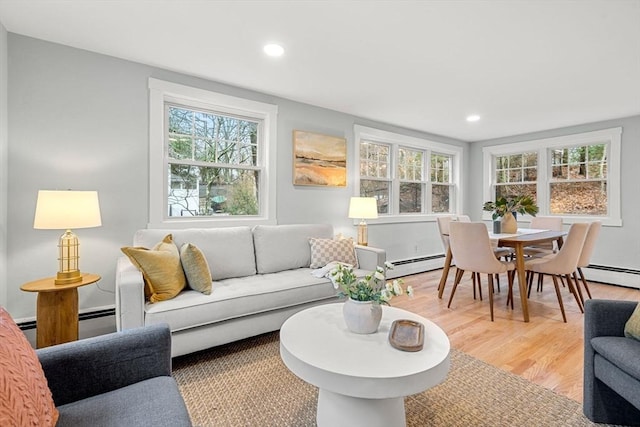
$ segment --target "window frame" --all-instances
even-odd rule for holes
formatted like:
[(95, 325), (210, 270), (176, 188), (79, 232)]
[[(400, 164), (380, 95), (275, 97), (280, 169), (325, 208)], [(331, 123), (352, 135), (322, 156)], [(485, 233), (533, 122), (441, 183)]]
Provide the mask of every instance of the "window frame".
[[(534, 151), (538, 152), (537, 188), (537, 203), (540, 210), (538, 215), (553, 216), (562, 216), (564, 224), (569, 224), (588, 221), (599, 220), (606, 226), (622, 226), (620, 193), (621, 157), (621, 144), (622, 126), (594, 131), (506, 144), (483, 147), (483, 200), (493, 200), (495, 177), (495, 156), (499, 156)], [(550, 201), (549, 186), (553, 182), (550, 150), (556, 148), (566, 148), (595, 144), (607, 144), (607, 216), (585, 215), (571, 215), (567, 214), (555, 215), (550, 213)], [(483, 211), (483, 220), (491, 220), (491, 213)], [(528, 215), (524, 218), (530, 219)]]
[[(464, 193), (461, 177), (464, 151), (463, 147), (447, 144), (359, 125), (354, 125), (354, 162), (353, 166), (354, 176), (354, 196), (360, 196), (360, 144), (362, 140), (389, 145), (390, 147), (391, 164), (389, 169), (391, 186), (390, 193), (389, 213), (379, 214), (378, 218), (367, 220), (368, 223), (403, 223), (433, 221), (439, 216), (448, 215), (444, 213), (428, 213), (425, 209), (431, 209), (431, 187), (430, 164), (431, 154), (451, 155), (451, 166), (452, 170), (450, 174), (451, 184), (454, 191), (451, 214), (455, 215), (461, 212)], [(397, 154), (400, 147), (425, 152), (424, 161), (424, 180), (425, 196), (422, 201), (423, 207), (423, 213), (399, 213), (399, 187), (400, 181), (397, 175)]]
[[(161, 80), (148, 78), (149, 98), (149, 228), (180, 228), (210, 226), (228, 226), (270, 224), (276, 224), (276, 179), (277, 117), (278, 107), (274, 105), (232, 96)], [(169, 217), (167, 211), (168, 171), (169, 160), (165, 134), (166, 119), (165, 110), (165, 103), (177, 104), (186, 107), (247, 118), (259, 122), (258, 162), (262, 172), (258, 190), (260, 195), (266, 195), (259, 198), (260, 214), (253, 216), (209, 216)]]

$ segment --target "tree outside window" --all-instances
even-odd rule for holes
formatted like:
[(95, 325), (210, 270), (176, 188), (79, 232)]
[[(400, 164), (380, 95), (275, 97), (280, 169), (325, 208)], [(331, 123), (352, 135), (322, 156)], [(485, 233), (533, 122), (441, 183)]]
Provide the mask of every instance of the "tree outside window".
[(167, 199), (168, 217), (190, 216), (259, 215), (259, 183), (261, 171), (258, 161), (258, 122), (207, 111), (201, 111), (177, 105), (165, 104), (167, 128), (166, 132), (168, 159), (167, 163), (169, 180)]

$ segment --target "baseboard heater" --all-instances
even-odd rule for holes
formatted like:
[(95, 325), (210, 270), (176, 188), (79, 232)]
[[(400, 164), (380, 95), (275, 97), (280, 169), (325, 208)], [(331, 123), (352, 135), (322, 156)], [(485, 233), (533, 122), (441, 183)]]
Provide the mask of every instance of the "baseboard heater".
[[(79, 321), (99, 318), (111, 316), (115, 316), (115, 308), (110, 308), (108, 309), (103, 309), (83, 312), (79, 314)], [(17, 323), (17, 324), (21, 330), (28, 330), (36, 328), (36, 321), (35, 320), (22, 322)]]
[[(600, 283), (620, 286), (640, 289), (640, 270), (592, 264), (582, 270), (589, 281)], [(394, 266), (394, 270), (388, 272), (388, 278), (394, 278), (414, 274), (422, 273), (439, 269), (443, 267), (445, 257), (443, 253), (438, 255), (427, 256), (391, 261)]]

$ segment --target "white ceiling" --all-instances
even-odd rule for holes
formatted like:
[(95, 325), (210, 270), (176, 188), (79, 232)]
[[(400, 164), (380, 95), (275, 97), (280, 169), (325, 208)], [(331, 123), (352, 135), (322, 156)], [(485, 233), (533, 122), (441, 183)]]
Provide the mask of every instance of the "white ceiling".
[[(391, 124), (468, 141), (475, 141), (640, 114), (640, 0), (456, 1), (265, 1), (147, 0), (0, 0), (0, 21), (8, 31), (226, 83)], [(261, 46), (274, 40), (282, 44), (287, 52), (279, 59), (265, 57)], [(474, 112), (483, 118), (475, 123), (465, 122), (465, 117)]]

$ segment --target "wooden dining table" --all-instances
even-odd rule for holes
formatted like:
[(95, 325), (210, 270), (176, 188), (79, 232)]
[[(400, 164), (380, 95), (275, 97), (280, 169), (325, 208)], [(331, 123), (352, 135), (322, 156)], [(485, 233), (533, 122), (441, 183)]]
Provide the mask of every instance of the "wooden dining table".
[[(529, 318), (526, 277), (524, 248), (528, 246), (533, 246), (545, 243), (556, 241), (559, 249), (562, 245), (564, 236), (568, 233), (564, 231), (539, 230), (529, 229), (518, 229), (517, 234), (494, 234), (490, 233), (492, 240), (497, 240), (497, 247), (509, 247), (514, 248), (519, 289), (524, 321), (529, 323)], [(452, 259), (450, 247), (447, 250), (443, 271), (438, 288), (438, 297), (442, 298)]]

